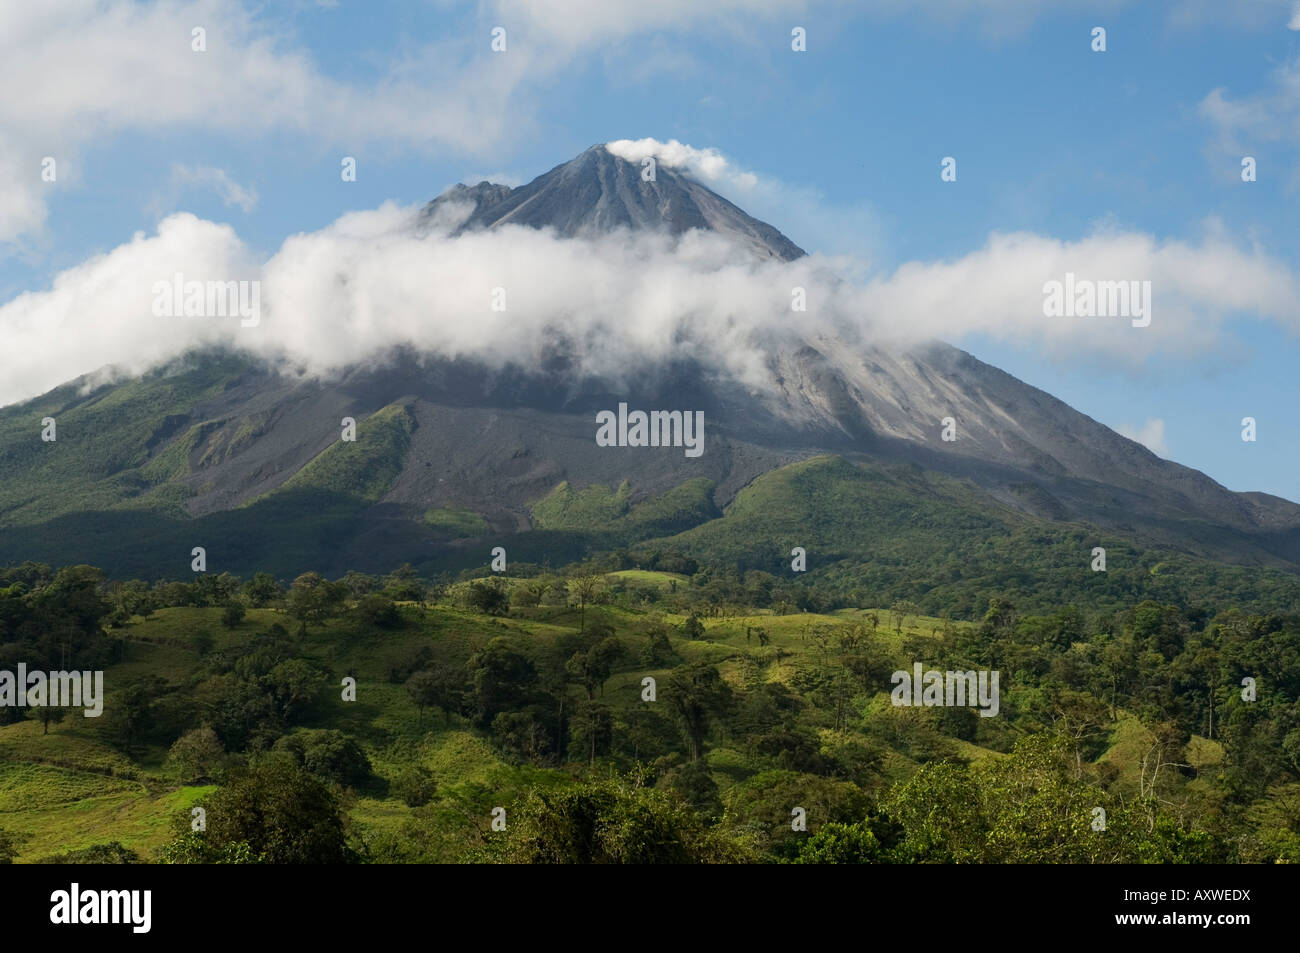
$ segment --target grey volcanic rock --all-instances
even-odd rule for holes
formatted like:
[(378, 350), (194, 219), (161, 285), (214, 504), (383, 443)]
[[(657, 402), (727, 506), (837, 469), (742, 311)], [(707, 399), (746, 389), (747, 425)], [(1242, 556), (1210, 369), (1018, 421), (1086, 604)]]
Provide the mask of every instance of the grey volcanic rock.
[(602, 145), (594, 145), (574, 159), (552, 169), (526, 185), (513, 189), (485, 182), (471, 187), (457, 185), (427, 205), (423, 215), (432, 219), (469, 204), (473, 209), (453, 234), (506, 224), (553, 228), (561, 237), (598, 237), (618, 228), (662, 230), (676, 236), (694, 228), (717, 232), (750, 247), (759, 257), (790, 261), (805, 253), (772, 226), (754, 219), (733, 204), (692, 179), (662, 164), (657, 167), (655, 181), (643, 182), (640, 166), (613, 155)]
[[(333, 382), (287, 380), (271, 370), (249, 370), (220, 395), (193, 407), (188, 420), (212, 422), (190, 458), (215, 461), (192, 470), (186, 507), (194, 516), (232, 509), (276, 489), (337, 440), (337, 429), (318, 423), (351, 415), (359, 420), (394, 401), (406, 404), (416, 421), (404, 467), (375, 510), (376, 518), (415, 520), (430, 507), (465, 508), (484, 514), (496, 533), (530, 529), (530, 506), (564, 480), (576, 488), (631, 482), (635, 500), (661, 493), (699, 476), (715, 481), (714, 504), (724, 508), (747, 483), (769, 470), (827, 451), (856, 459), (912, 464), (972, 481), (1001, 504), (1053, 521), (1079, 521), (1143, 537), (1175, 549), (1235, 562), (1300, 566), (1300, 506), (1265, 494), (1235, 494), (1195, 470), (1167, 461), (1044, 393), (949, 345), (935, 344), (908, 354), (852, 349), (839, 340), (817, 340), (772, 355), (773, 389), (756, 393), (702, 365), (644, 366), (618, 384), (591, 377), (576, 378), (561, 363), (551, 371), (518, 367), (495, 370), (467, 361), (399, 353), (380, 368), (359, 367)], [(705, 412), (706, 453), (693, 460), (679, 451), (595, 446), (595, 412), (616, 407), (621, 400), (636, 408), (689, 408)], [(231, 454), (209, 453), (233, 442), (255, 420), (261, 435)], [(943, 442), (940, 421), (950, 415), (957, 421), (958, 440)]]

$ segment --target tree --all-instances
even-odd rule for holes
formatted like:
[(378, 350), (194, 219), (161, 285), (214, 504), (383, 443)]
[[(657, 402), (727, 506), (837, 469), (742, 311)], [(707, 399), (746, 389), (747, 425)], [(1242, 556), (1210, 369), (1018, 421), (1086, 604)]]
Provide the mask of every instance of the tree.
[(614, 722), (612, 711), (609, 706), (600, 702), (588, 701), (578, 705), (570, 723), (572, 747), (593, 766), (595, 756), (607, 754), (612, 743)]
[(339, 785), (356, 785), (365, 782), (371, 775), (372, 765), (356, 740), (335, 729), (306, 729), (284, 736), (275, 743), (273, 750), (287, 752), (304, 768), (318, 777)]
[(408, 563), (404, 563), (385, 577), (383, 593), (389, 598), (395, 601), (421, 601), (424, 597), (424, 587), (415, 568)]
[(184, 733), (171, 747), (169, 753), (170, 760), (177, 769), (183, 782), (192, 783), (212, 779), (217, 775), (225, 758), (225, 750), (213, 728), (205, 726)]
[(498, 637), (489, 641), (485, 647), (470, 658), (467, 664), (467, 679), (470, 687), (469, 696), (477, 725), (481, 728), (487, 728), (499, 713), (518, 708), (525, 704), (537, 682), (536, 670), (532, 661), (516, 650), (508, 638)]
[(568, 606), (569, 586), (565, 580), (557, 577), (549, 577), (548, 589), (544, 597), (548, 605), (557, 606)]
[(103, 596), (106, 577), (102, 570), (88, 565), (77, 565), (60, 569), (48, 586), (34, 592), (31, 600), (48, 630), (68, 629), (91, 635), (100, 631), (102, 621), (112, 608)]
[(236, 628), (242, 621), (246, 612), (245, 608), (241, 603), (235, 602), (230, 602), (224, 607), (221, 618), (222, 625), (231, 629)]
[(493, 739), (502, 751), (522, 761), (540, 763), (551, 751), (555, 725), (549, 721), (547, 710), (536, 704), (531, 704), (518, 711), (501, 711), (494, 717), (490, 729)]
[(838, 822), (830, 822), (823, 825), (803, 843), (793, 863), (800, 864), (864, 864), (890, 862), (890, 858), (867, 822), (849, 824)]
[(642, 775), (586, 782), (559, 788), (534, 788), (512, 811), (505, 836), (488, 848), (492, 857), (509, 863), (558, 864), (740, 863), (755, 859), (742, 843), (711, 827), (673, 792), (645, 788)]
[(450, 711), (457, 706), (458, 694), (457, 685), (451, 677), (438, 671), (425, 669), (414, 673), (406, 682), (406, 690), (408, 695), (418, 708), (418, 714), (421, 719), (424, 707), (437, 707), (443, 709), (444, 721), (448, 719)]
[(537, 577), (530, 580), (522, 586), (523, 604), (527, 606), (538, 607), (551, 586), (550, 581), (543, 577)]
[(268, 757), (228, 779), (228, 783), (201, 802), (206, 811), (207, 829), (202, 835), (191, 836), (188, 813), (178, 818), (178, 837), (163, 854), (167, 862), (259, 862), (275, 864), (331, 864), (351, 862), (357, 857), (347, 844), (338, 798), (325, 784), (286, 755)]
[(697, 662), (672, 672), (667, 682), (665, 695), (686, 741), (691, 759), (699, 760), (703, 752), (703, 744), (711, 723), (729, 708), (732, 692), (715, 667)]
[(282, 717), (287, 721), (292, 721), (314, 698), (324, 679), (324, 674), (309, 663), (301, 659), (291, 658), (277, 664), (263, 679), (278, 704)]
[(66, 713), (64, 709), (49, 705), (45, 705), (35, 709), (34, 718), (42, 723), (42, 735), (47, 735), (50, 723), (59, 723), (63, 721)]
[(152, 593), (157, 605), (163, 607), (176, 607), (201, 605), (199, 590), (195, 584), (177, 581), (158, 581), (153, 588)]
[(275, 603), (283, 595), (280, 585), (270, 573), (264, 572), (257, 572), (244, 586), (244, 593), (253, 607), (258, 608), (265, 608)]
[(603, 581), (603, 576), (596, 574), (584, 574), (573, 578), (569, 584), (569, 590), (578, 601), (580, 612), (580, 633), (585, 633), (585, 608), (595, 597)]
[(205, 722), (210, 725), (229, 751), (237, 751), (251, 745), (269, 746), (283, 731), (283, 721), (275, 698), (259, 680), (243, 678), (233, 673), (211, 676), (199, 683), (193, 690), (194, 701)]
[(380, 586), (380, 581), (373, 576), (350, 569), (339, 581), (347, 588), (351, 597), (358, 600), (371, 593), (375, 592)]
[(896, 632), (901, 633), (902, 629), (907, 623), (908, 618), (920, 614), (920, 607), (915, 603), (908, 600), (901, 600), (891, 605), (891, 611), (894, 616), (895, 626)]
[[(847, 823), (864, 817), (872, 805), (870, 796), (856, 785), (845, 781), (787, 770), (769, 769), (760, 772), (732, 787), (727, 796), (728, 823), (740, 829), (751, 831), (774, 858), (793, 860), (802, 845), (826, 823), (835, 821)], [(792, 829), (792, 809), (796, 805), (806, 810), (807, 831)]]
[(148, 583), (142, 580), (128, 580), (117, 585), (112, 591), (110, 597), (117, 612), (126, 620), (138, 615), (146, 619), (151, 615), (157, 606), (156, 596), (151, 592)]
[(640, 653), (639, 658), (642, 665), (656, 667), (668, 663), (674, 656), (672, 645), (665, 627), (656, 624), (650, 631)]
[(693, 609), (689, 614), (684, 625), (684, 632), (687, 638), (694, 640), (698, 640), (703, 638), (705, 630), (703, 624)]
[(471, 584), (468, 595), (468, 599), (470, 606), (488, 615), (501, 616), (508, 614), (510, 605), (509, 594), (499, 579), (493, 579), (487, 582), (476, 581)]
[[(1067, 863), (1202, 862), (1213, 859), (1207, 849), (1208, 834), (1186, 830), (1148, 799), (1125, 803), (1104, 789), (1076, 776), (1073, 737), (1037, 732), (1018, 741), (1009, 757), (963, 767), (944, 762), (923, 765), (908, 781), (891, 789), (880, 803), (889, 816), (900, 825), (904, 834), (898, 848), (898, 862)], [(1105, 831), (1092, 829), (1097, 808), (1105, 810)]]
[(240, 578), (228, 572), (219, 573), (202, 573), (196, 575), (194, 581), (198, 602), (202, 605), (221, 606), (236, 599), (242, 587)]
[(305, 625), (309, 622), (320, 622), (334, 614), (342, 603), (345, 590), (341, 584), (331, 583), (315, 572), (307, 572), (296, 578), (291, 585), (288, 597), (288, 607), (291, 614)]
[(575, 652), (566, 663), (566, 671), (575, 680), (584, 686), (589, 701), (593, 698), (596, 689), (600, 688), (603, 695), (603, 685), (611, 675), (613, 667), (626, 653), (624, 645), (616, 638), (608, 637), (597, 643), (585, 652), (581, 651)]
[(143, 862), (139, 854), (116, 841), (106, 843), (96, 844), (88, 847), (40, 859), (37, 863), (48, 864), (100, 865), (109, 864), (139, 864)]
[(153, 725), (157, 698), (166, 684), (156, 676), (149, 676), (125, 685), (118, 694), (105, 719), (107, 729), (121, 747), (129, 750)]
[(436, 782), (429, 771), (420, 764), (405, 767), (400, 770), (390, 783), (389, 791), (410, 807), (422, 807), (433, 798), (437, 790)]
[(401, 621), (397, 607), (393, 600), (376, 592), (361, 597), (355, 609), (356, 614), (363, 622), (376, 627), (388, 629), (395, 628)]
[(612, 674), (613, 670), (627, 655), (626, 646), (617, 638), (609, 636), (596, 643), (588, 652), (588, 665), (590, 673), (603, 697), (603, 686)]
[(191, 637), (191, 645), (200, 658), (207, 656), (211, 651), (215, 645), (215, 638), (212, 633), (205, 629), (197, 629)]
[(29, 839), (31, 835), (10, 832), (0, 829), (0, 865), (10, 865), (18, 854), (20, 846), (25, 840)]
[(676, 766), (665, 775), (660, 785), (676, 792), (700, 815), (712, 821), (722, 816), (724, 809), (717, 784), (713, 780), (706, 764), (702, 761), (689, 761)]

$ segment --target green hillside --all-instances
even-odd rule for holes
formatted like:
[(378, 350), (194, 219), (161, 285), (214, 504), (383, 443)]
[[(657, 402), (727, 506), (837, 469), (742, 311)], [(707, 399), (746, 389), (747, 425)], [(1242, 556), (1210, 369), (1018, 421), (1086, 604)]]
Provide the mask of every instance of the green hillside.
[[(492, 546), (505, 546), (512, 563), (561, 565), (610, 553), (617, 569), (680, 572), (688, 566), (712, 566), (716, 601), (741, 599), (745, 574), (758, 571), (820, 593), (818, 603), (795, 591), (789, 602), (810, 609), (912, 601), (933, 615), (976, 619), (994, 591), (1038, 612), (1070, 602), (1117, 608), (1148, 598), (1193, 607), (1210, 614), (1229, 606), (1286, 611), (1300, 610), (1297, 575), (1279, 568), (1218, 563), (1130, 533), (1035, 517), (997, 502), (973, 483), (910, 466), (824, 455), (762, 473), (720, 511), (715, 482), (697, 476), (661, 492), (646, 492), (635, 473), (616, 484), (561, 482), (529, 505), (532, 530), (495, 535), (487, 515), (472, 505), (378, 508), (408, 466), (417, 423), (408, 398), (359, 417), (355, 442), (336, 440), (273, 488), (239, 507), (193, 517), (185, 504), (207, 476), (271, 433), (270, 410), (203, 412), (255, 369), (238, 357), (210, 353), (140, 378), (98, 387), (65, 386), (26, 404), (0, 409), (0, 562), (82, 562), (105, 567), (114, 578), (175, 576), (202, 545), (214, 570), (292, 578), (307, 569), (384, 571), (408, 561), (430, 577), (483, 569)], [(1107, 550), (1106, 572), (1090, 571), (1095, 546)], [(807, 572), (791, 572), (792, 548), (807, 553)], [(42, 419), (56, 420), (57, 440), (41, 441)], [(1025, 500), (1043, 492), (1026, 485), (1015, 492)], [(1186, 529), (1192, 535), (1219, 532), (1205, 525)]]
[(291, 492), (297, 490), (317, 490), (345, 496), (358, 501), (374, 503), (382, 497), (402, 471), (415, 421), (408, 408), (400, 404), (392, 404), (357, 422), (357, 435), (354, 441), (335, 441), (286, 481), (276, 492)]
[(531, 509), (534, 527), (545, 530), (563, 530), (587, 533), (606, 542), (639, 540), (678, 532), (721, 515), (713, 502), (714, 484), (707, 479), (695, 478), (660, 494), (632, 503), (634, 487), (626, 479), (614, 490), (595, 483), (576, 491), (565, 481), (544, 498), (534, 503)]
[[(247, 365), (234, 357), (214, 357), (175, 368), (164, 369), (108, 387), (88, 387), (85, 394), (76, 383), (64, 385), (33, 401), (0, 408), (0, 518), (6, 526), (30, 526), (72, 513), (143, 508), (178, 517), (185, 491), (169, 482), (189, 474), (189, 456), (204, 429), (202, 423), (176, 433), (194, 404), (219, 395)], [(42, 440), (43, 418), (55, 419), (54, 441)]]
[[(853, 462), (825, 455), (765, 473), (740, 492), (722, 517), (668, 538), (635, 547), (638, 558), (666, 548), (706, 562), (790, 577), (793, 547), (806, 549), (807, 575), (843, 605), (914, 600), (931, 613), (971, 619), (981, 612), (991, 592), (1003, 593), (1023, 605), (1040, 609), (1071, 602), (1115, 607), (1145, 598), (1206, 607), (1254, 605), (1288, 611), (1300, 611), (1300, 580), (1289, 572), (1259, 567), (1230, 566), (1169, 551), (1138, 539), (1077, 524), (1048, 522), (993, 503), (972, 484), (909, 467)], [(1091, 571), (1094, 546), (1106, 548), (1106, 571)]]
[[(1, 651), (51, 665), (40, 631), (64, 631), (78, 665), (104, 667), (104, 716), (41, 720), (39, 710), (0, 709), (0, 846), (26, 862), (55, 859), (292, 860), (305, 844), (281, 845), (216, 821), (201, 837), (188, 829), (193, 806), (219, 818), (230, 799), (269, 797), (289, 784), (296, 809), (326, 811), (312, 855), (382, 862), (467, 862), (658, 859), (799, 862), (1300, 860), (1300, 834), (1284, 808), (1300, 781), (1288, 754), (1298, 741), (1289, 712), (1300, 686), (1300, 619), (1227, 612), (1211, 620), (1150, 602), (1114, 614), (1070, 607), (1036, 616), (995, 599), (977, 625), (927, 616), (908, 604), (820, 613), (753, 605), (711, 606), (709, 567), (690, 575), (582, 566), (543, 576), (494, 577), (432, 590), (407, 569), (381, 579), (353, 573), (336, 583), (305, 577), (284, 592), (272, 580), (209, 576), (151, 587), (114, 585), (84, 566), (54, 574), (30, 564), (0, 575)], [(980, 718), (976, 707), (903, 708), (891, 703), (892, 673), (919, 663), (934, 670), (997, 669), (1001, 676), (997, 716)], [(1168, 772), (1154, 789), (1140, 767), (1156, 745), (1187, 770)], [(1262, 686), (1256, 701), (1239, 697), (1244, 671)], [(1105, 838), (1090, 826), (1097, 805), (1108, 812)], [(790, 826), (795, 805), (808, 817), (805, 831)], [(497, 807), (510, 819), (504, 832), (491, 828)]]

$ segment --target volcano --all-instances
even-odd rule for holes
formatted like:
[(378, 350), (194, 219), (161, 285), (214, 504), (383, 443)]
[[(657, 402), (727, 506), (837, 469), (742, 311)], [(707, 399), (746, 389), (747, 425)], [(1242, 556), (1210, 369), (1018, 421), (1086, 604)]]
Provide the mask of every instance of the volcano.
[[(504, 543), (522, 559), (556, 564), (604, 549), (680, 549), (708, 557), (706, 539), (722, 539), (746, 488), (811, 477), (877, 481), (896, 510), (942, 514), (927, 547), (978, 550), (985, 535), (1037, 527), (1055, 540), (1068, 533), (1084, 552), (1098, 541), (1196, 559), (1294, 572), (1300, 568), (1300, 506), (1267, 494), (1231, 492), (1196, 470), (1168, 461), (1033, 387), (941, 341), (899, 351), (845, 334), (792, 331), (764, 344), (765, 386), (755, 388), (697, 360), (630, 361), (618, 381), (581, 371), (559, 342), (544, 361), (502, 368), (435, 354), (400, 351), (325, 379), (304, 379), (233, 351), (204, 351), (140, 377), (104, 385), (84, 377), (0, 413), (0, 559), (100, 564), (116, 575), (174, 576), (185, 571), (191, 546), (206, 545), (210, 569), (274, 572), (384, 570), (404, 561), (433, 571), (485, 564), (491, 546)], [(618, 230), (656, 231), (677, 239), (695, 230), (718, 234), (760, 260), (794, 262), (805, 253), (775, 228), (755, 219), (684, 171), (659, 164), (653, 175), (598, 144), (519, 188), (489, 183), (451, 188), (423, 207), (415, 229), (445, 228), (453, 237), (510, 226), (552, 230), (559, 238), (599, 239)], [(597, 415), (620, 406), (701, 412), (708, 426), (703, 454), (597, 445)], [(739, 561), (774, 568), (795, 541), (749, 528), (758, 550)], [(832, 518), (825, 547), (839, 560), (869, 559), (862, 540), (836, 535)], [(32, 445), (30, 423), (49, 415), (59, 420), (57, 449)], [(341, 441), (339, 423), (346, 416), (358, 421), (358, 441)], [(826, 512), (845, 504), (827, 491)], [(942, 437), (950, 417), (960, 438)], [(921, 531), (904, 517), (897, 532)]]

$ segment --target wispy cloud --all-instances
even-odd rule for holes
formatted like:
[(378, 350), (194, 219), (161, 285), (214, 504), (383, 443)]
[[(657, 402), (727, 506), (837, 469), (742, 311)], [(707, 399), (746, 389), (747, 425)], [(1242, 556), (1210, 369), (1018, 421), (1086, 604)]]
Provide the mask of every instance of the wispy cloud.
[(649, 138), (616, 140), (605, 144), (609, 151), (633, 163), (639, 163), (649, 156), (666, 166), (684, 171), (743, 208), (746, 212), (777, 227), (806, 249), (857, 258), (861, 266), (874, 262), (881, 254), (886, 239), (880, 219), (870, 202), (832, 202), (818, 189), (790, 183), (743, 168), (714, 148), (697, 148), (673, 139), (664, 141)]
[[(1256, 156), (1259, 163), (1258, 175), (1283, 178), (1292, 190), (1300, 186), (1300, 170), (1294, 161), (1300, 151), (1300, 55), (1295, 55), (1271, 71), (1257, 90), (1235, 94), (1223, 87), (1212, 89), (1199, 103), (1199, 113), (1211, 125), (1214, 135), (1213, 146), (1219, 155), (1235, 159), (1248, 155)], [(1300, 29), (1300, 2), (1289, 24), (1292, 30)], [(1226, 167), (1235, 172), (1235, 163), (1228, 163)]]
[[(0, 175), (7, 184), (0, 202), (0, 243), (38, 231), (44, 224), (48, 196), (66, 183), (62, 170), (73, 165), (86, 145), (126, 132), (145, 134), (184, 130), (197, 134), (228, 134), (248, 144), (274, 132), (355, 154), (375, 144), (419, 151), (442, 147), (468, 154), (485, 153), (527, 122), (510, 103), (522, 80), (540, 64), (527, 50), (493, 58), (486, 36), (473, 50), (443, 38), (391, 60), (383, 74), (368, 82), (344, 82), (329, 76), (305, 49), (291, 47), (276, 24), (260, 18), (240, 0), (189, 0), (185, 2), (135, 2), (131, 0), (65, 0), (55, 7), (39, 4), (0, 4), (0, 85), (25, 93), (0, 99)], [(41, 180), (40, 160), (45, 154), (56, 158), (61, 172), (54, 184)]]
[(1168, 459), (1171, 455), (1165, 438), (1165, 421), (1160, 418), (1150, 418), (1137, 427), (1126, 423), (1115, 426), (1116, 432), (1143, 445), (1160, 457)]
[(174, 164), (171, 171), (171, 185), (176, 193), (196, 186), (216, 192), (226, 206), (237, 206), (247, 213), (257, 205), (258, 195), (255, 189), (245, 187), (234, 181), (224, 169), (208, 166), (197, 166), (181, 164)]
[[(727, 36), (780, 24), (785, 31), (798, 19), (830, 11), (840, 17), (922, 15), (953, 26), (974, 22), (997, 32), (1020, 32), (1041, 12), (1096, 6), (1078, 0), (875, 0), (861, 4), (843, 0), (720, 0), (710, 3), (687, 0), (491, 0), (454, 20), (457, 30), (405, 48), (370, 80), (340, 80), (252, 0), (64, 0), (56, 5), (11, 3), (0, 5), (0, 86), (25, 92), (0, 99), (0, 176), (7, 184), (0, 202), (0, 242), (10, 242), (42, 230), (48, 196), (67, 182), (42, 183), (38, 161), (47, 154), (69, 168), (87, 145), (127, 132), (144, 135), (182, 130), (236, 136), (249, 143), (274, 133), (353, 154), (372, 146), (421, 152), (444, 151), (485, 159), (530, 129), (547, 80), (599, 53), (607, 68), (627, 72), (627, 60), (611, 51), (630, 38), (712, 28)], [(491, 52), (489, 30), (499, 24), (512, 39), (505, 54)], [(205, 50), (196, 52), (195, 29), (204, 29)], [(466, 31), (482, 31), (478, 42), (467, 42)]]
[(675, 139), (663, 142), (650, 137), (636, 140), (616, 140), (605, 144), (608, 151), (630, 162), (639, 163), (650, 156), (664, 166), (681, 169), (715, 187), (729, 187), (749, 192), (758, 185), (760, 179), (753, 173), (739, 169), (714, 148), (699, 149), (682, 143)]

